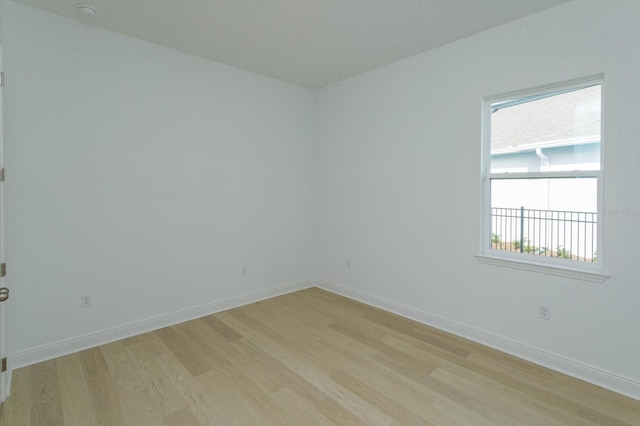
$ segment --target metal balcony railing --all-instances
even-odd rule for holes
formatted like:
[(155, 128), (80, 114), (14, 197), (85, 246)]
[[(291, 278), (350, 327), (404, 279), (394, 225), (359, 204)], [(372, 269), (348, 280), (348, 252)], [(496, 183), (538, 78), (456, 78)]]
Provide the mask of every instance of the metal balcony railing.
[(597, 213), (587, 212), (526, 209), (527, 208), (509, 208), (491, 207), (491, 248), (498, 250), (518, 252), (541, 256), (569, 259), (577, 261), (595, 263), (597, 259)]

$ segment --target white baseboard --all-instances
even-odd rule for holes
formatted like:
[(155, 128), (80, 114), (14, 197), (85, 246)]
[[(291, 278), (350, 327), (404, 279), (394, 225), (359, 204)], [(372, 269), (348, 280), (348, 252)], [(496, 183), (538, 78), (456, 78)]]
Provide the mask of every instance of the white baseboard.
[(640, 382), (631, 378), (625, 377), (561, 356), (502, 337), (405, 305), (364, 292), (346, 287), (332, 282), (321, 280), (316, 280), (317, 287), (382, 309), (465, 338), (562, 373), (630, 397), (640, 401)]
[(9, 371), (25, 366), (48, 360), (125, 338), (148, 332), (237, 307), (311, 287), (315, 285), (315, 279), (307, 279), (236, 296), (181, 310), (136, 322), (108, 329), (16, 353), (8, 356)]
[(636, 380), (605, 371), (595, 367), (492, 334), (424, 311), (367, 293), (324, 280), (307, 279), (212, 302), (133, 323), (85, 335), (17, 353), (8, 355), (9, 371), (4, 376), (9, 384), (12, 370), (125, 338), (140, 334), (273, 297), (316, 286), (320, 288), (379, 308), (474, 341), (571, 376), (636, 399), (640, 401), (640, 383)]

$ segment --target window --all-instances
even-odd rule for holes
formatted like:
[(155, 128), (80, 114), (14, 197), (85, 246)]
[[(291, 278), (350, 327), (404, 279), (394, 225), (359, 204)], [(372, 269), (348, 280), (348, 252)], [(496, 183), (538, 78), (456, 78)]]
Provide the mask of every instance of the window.
[(519, 265), (537, 266), (545, 271), (561, 269), (602, 275), (602, 136), (602, 78), (593, 78), (579, 81), (485, 99), (483, 151), (484, 217), (481, 257)]

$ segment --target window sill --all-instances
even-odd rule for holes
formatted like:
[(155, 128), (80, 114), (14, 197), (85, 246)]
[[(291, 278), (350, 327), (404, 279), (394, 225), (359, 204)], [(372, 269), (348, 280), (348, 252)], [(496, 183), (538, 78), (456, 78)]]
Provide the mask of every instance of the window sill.
[(570, 278), (585, 281), (597, 283), (603, 283), (610, 277), (609, 273), (600, 272), (581, 269), (549, 265), (505, 258), (483, 254), (476, 254), (475, 257), (479, 263), (512, 268), (517, 269)]

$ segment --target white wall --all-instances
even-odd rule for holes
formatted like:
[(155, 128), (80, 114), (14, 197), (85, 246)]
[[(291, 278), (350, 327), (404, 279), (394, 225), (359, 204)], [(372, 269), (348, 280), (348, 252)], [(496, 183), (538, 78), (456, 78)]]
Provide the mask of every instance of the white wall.
[[(7, 259), (12, 296), (8, 307), (9, 353), (18, 356), (30, 350), (196, 306), (314, 277), (313, 117), (315, 96), (314, 92), (3, 0), (5, 48), (6, 187)], [(80, 293), (94, 294), (94, 307), (80, 309)], [(248, 276), (240, 276), (243, 264), (249, 267)]]
[[(480, 145), (482, 97), (604, 72), (604, 127), (605, 209), (640, 209), (640, 119), (640, 2), (601, 2), (571, 2), (420, 55), (390, 65), (318, 91), (318, 204), (319, 277), (335, 288), (386, 304), (426, 313), (428, 317), (476, 331), (478, 336), (496, 336), (495, 342), (516, 342), (515, 347), (531, 349), (530, 353), (556, 355), (568, 363), (631, 384), (640, 395), (640, 217), (604, 217), (605, 253), (599, 254), (612, 278), (600, 284), (477, 263), (474, 256), (479, 250), (481, 219)], [(551, 305), (552, 321), (538, 320), (538, 304)], [(351, 259), (352, 270), (346, 269), (346, 259)]]

